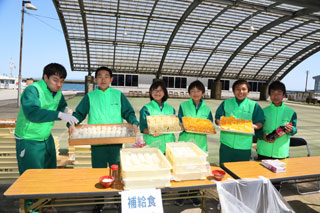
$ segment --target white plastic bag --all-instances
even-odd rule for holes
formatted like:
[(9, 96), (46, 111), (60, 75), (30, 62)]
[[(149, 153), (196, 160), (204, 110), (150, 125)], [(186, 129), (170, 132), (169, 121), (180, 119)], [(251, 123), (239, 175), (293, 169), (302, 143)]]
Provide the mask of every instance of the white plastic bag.
[(276, 190), (268, 178), (261, 177), (258, 179), (243, 179), (226, 182), (217, 182), (217, 189), (219, 196), (221, 207), (223, 213), (267, 213), (273, 212), (280, 213), (293, 213), (294, 211), (290, 206), (283, 198), (280, 193)]

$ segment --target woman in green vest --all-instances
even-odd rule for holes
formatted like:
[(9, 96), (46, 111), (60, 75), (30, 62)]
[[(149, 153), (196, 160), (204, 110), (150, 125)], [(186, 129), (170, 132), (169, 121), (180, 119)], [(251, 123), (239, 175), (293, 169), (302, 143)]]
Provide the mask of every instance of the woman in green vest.
[(79, 121), (70, 114), (64, 113), (64, 111), (68, 111), (67, 104), (61, 90), (65, 79), (67, 75), (65, 68), (61, 65), (56, 63), (52, 63), (43, 68), (43, 79), (28, 86), (23, 92), (20, 97), (21, 105), (17, 118), (15, 131), (16, 145), (16, 155), (18, 163), (19, 173), (21, 174), (28, 169), (39, 169), (56, 168), (57, 166), (56, 153), (54, 141), (51, 132), (55, 120), (63, 120), (72, 124), (73, 124)]
[[(220, 117), (223, 116), (229, 117), (232, 116), (238, 119), (252, 120), (253, 124), (254, 130), (258, 130), (262, 128), (264, 121), (264, 114), (260, 106), (254, 101), (247, 98), (249, 91), (250, 86), (246, 80), (238, 80), (233, 84), (232, 89), (235, 97), (230, 99), (224, 100), (217, 109), (215, 117), (217, 125), (220, 125)], [(219, 155), (220, 165), (225, 162), (247, 161), (250, 160), (253, 137), (252, 135), (248, 134), (237, 133), (224, 131), (220, 131), (220, 146)]]
[[(211, 120), (213, 123), (213, 119), (212, 115), (211, 110), (205, 103), (202, 98), (205, 93), (205, 88), (203, 84), (203, 83), (198, 80), (196, 80), (190, 84), (188, 88), (188, 92), (191, 98), (187, 101), (181, 103), (178, 113), (178, 118), (179, 116), (180, 121), (182, 121), (182, 117), (189, 117), (207, 119)], [(199, 148), (200, 148), (205, 151), (207, 151), (207, 135), (194, 133), (183, 132), (181, 133), (180, 133), (178, 141), (193, 142), (197, 144)]]
[[(291, 136), (297, 133), (297, 127), (296, 129), (297, 120), (297, 116), (293, 109), (283, 104), (283, 99), (286, 94), (286, 89), (284, 84), (279, 81), (274, 81), (276, 82), (271, 83), (269, 87), (268, 92), (270, 96), (271, 104), (263, 109), (265, 117), (265, 122), (262, 130), (258, 131), (257, 135), (258, 137), (257, 146), (258, 160), (269, 159), (280, 159), (287, 158), (289, 155), (290, 135)], [(266, 136), (274, 130), (280, 126), (284, 126), (286, 134), (277, 138), (274, 140), (267, 140)]]
[(149, 94), (151, 102), (142, 107), (140, 111), (140, 130), (143, 135), (144, 140), (146, 144), (150, 146), (157, 147), (164, 153), (165, 153), (166, 142), (175, 142), (175, 138), (174, 134), (158, 134), (158, 133), (151, 135), (149, 132), (146, 117), (150, 115), (175, 115), (175, 109), (166, 102), (168, 98), (168, 92), (164, 83), (162, 80), (157, 80), (149, 87)]
[[(80, 124), (88, 114), (88, 124), (102, 124), (123, 123), (123, 118), (129, 123), (133, 124), (135, 134), (137, 131), (137, 126), (139, 123), (136, 118), (134, 110), (126, 97), (120, 91), (110, 87), (110, 85), (113, 79), (111, 69), (104, 67), (99, 67), (95, 73), (95, 80), (98, 86), (98, 88), (86, 94), (81, 101), (73, 114), (78, 119)], [(110, 165), (115, 164), (119, 165), (120, 149), (122, 145), (120, 144), (113, 145), (91, 145), (91, 159), (93, 168), (106, 168), (108, 163)], [(72, 133), (74, 129), (74, 126), (70, 126), (70, 132)]]

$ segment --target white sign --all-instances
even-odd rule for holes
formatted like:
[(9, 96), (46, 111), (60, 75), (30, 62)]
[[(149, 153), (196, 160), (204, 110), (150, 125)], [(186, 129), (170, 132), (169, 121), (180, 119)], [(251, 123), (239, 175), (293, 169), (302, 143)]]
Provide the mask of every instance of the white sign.
[(161, 194), (161, 190), (159, 189), (144, 189), (140, 190), (130, 190), (121, 192), (121, 200), (122, 212), (127, 213), (159, 213), (163, 213), (163, 207)]

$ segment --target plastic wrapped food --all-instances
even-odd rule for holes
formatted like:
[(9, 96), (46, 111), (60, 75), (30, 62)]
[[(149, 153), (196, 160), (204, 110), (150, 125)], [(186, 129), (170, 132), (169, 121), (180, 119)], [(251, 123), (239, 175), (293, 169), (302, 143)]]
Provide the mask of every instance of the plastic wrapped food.
[(200, 133), (209, 134), (215, 134), (216, 132), (211, 121), (207, 119), (196, 118), (190, 117), (182, 117), (182, 119), (185, 131), (190, 132)]
[(181, 132), (182, 128), (181, 130), (180, 122), (177, 116), (173, 115), (161, 115), (157, 116), (147, 116), (147, 121), (150, 134), (157, 133), (168, 133)]
[(220, 120), (220, 129), (224, 131), (238, 132), (240, 133), (253, 134), (254, 132), (252, 120), (236, 119), (236, 118), (232, 116), (228, 117), (222, 116)]

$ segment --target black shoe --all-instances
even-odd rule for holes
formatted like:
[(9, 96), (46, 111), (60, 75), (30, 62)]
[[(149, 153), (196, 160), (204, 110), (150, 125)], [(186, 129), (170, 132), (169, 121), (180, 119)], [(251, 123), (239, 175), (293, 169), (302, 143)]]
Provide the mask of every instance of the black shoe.
[(191, 198), (192, 204), (194, 207), (200, 207), (201, 205), (201, 200), (198, 198)]
[(104, 205), (100, 204), (98, 204), (96, 205), (95, 206), (93, 210), (92, 213), (101, 213)]
[(185, 199), (178, 199), (175, 201), (175, 205), (178, 206), (183, 206), (185, 201)]

